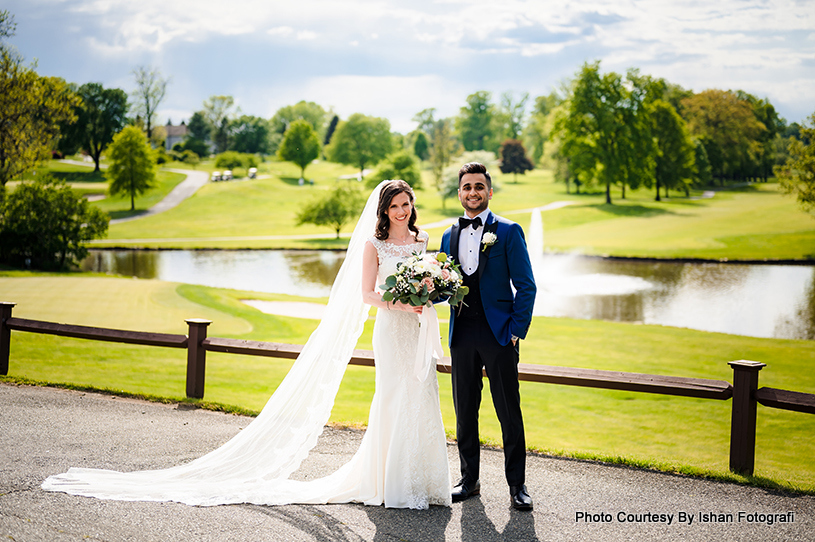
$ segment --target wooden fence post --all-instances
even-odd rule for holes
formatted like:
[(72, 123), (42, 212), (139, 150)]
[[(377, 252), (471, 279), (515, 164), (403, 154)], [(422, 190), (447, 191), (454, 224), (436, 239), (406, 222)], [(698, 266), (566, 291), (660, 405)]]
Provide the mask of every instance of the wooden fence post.
[(17, 304), (10, 302), (0, 302), (0, 375), (8, 375), (9, 365), (11, 330), (6, 326), (6, 322), (12, 315), (12, 309)]
[(204, 397), (205, 371), (206, 361), (206, 351), (202, 343), (207, 336), (207, 328), (212, 322), (208, 320), (195, 318), (186, 320), (189, 329), (187, 347), (188, 351), (186, 385), (186, 393), (187, 397), (200, 399)]
[(734, 370), (733, 384), (730, 454), (730, 470), (735, 473), (747, 475), (752, 475), (754, 470), (755, 458), (757, 402), (755, 395), (758, 385), (758, 373), (766, 364), (759, 362), (743, 360), (727, 362)]

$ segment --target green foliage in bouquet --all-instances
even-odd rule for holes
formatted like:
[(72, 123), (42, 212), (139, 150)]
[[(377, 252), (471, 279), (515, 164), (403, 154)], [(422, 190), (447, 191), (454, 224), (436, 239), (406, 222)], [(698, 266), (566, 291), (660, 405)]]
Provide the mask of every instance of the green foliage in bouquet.
[(431, 305), (433, 301), (446, 299), (450, 305), (455, 306), (462, 302), (470, 289), (462, 284), (462, 276), (459, 266), (446, 254), (441, 252), (437, 254), (415, 254), (397, 265), (397, 272), (387, 277), (384, 284), (378, 287), (383, 290), (382, 301), (395, 303), (400, 302), (414, 306)]

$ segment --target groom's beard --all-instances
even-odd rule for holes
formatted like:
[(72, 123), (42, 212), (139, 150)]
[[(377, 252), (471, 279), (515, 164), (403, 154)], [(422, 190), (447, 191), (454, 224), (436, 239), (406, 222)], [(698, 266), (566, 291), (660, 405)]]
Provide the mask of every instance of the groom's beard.
[(479, 214), (488, 208), (489, 203), (489, 199), (483, 198), (473, 201), (466, 199), (461, 202), (464, 209), (472, 213), (475, 215)]

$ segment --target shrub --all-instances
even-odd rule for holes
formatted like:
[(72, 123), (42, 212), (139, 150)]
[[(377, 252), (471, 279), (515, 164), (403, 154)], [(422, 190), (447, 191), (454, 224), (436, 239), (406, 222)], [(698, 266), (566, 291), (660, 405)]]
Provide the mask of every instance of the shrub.
[(182, 149), (185, 151), (189, 150), (195, 153), (200, 157), (204, 157), (209, 155), (209, 147), (205, 141), (203, 140), (192, 137), (189, 137), (184, 141)]
[(215, 167), (226, 169), (235, 169), (239, 167), (249, 168), (250, 167), (257, 167), (257, 159), (255, 155), (242, 153), (231, 151), (227, 151), (217, 155), (215, 162)]
[(62, 270), (78, 263), (88, 255), (84, 243), (92, 239), (104, 237), (108, 229), (109, 217), (99, 209), (90, 205), (83, 197), (76, 195), (64, 181), (46, 177), (36, 181), (24, 181), (7, 197), (0, 210), (0, 261), (16, 267), (28, 267), (45, 270)]
[(413, 188), (421, 188), (421, 180), (420, 171), (415, 157), (406, 150), (402, 150), (390, 155), (377, 167), (375, 171), (366, 178), (366, 186), (372, 188), (378, 185), (381, 181), (391, 179), (400, 179), (405, 181)]
[(335, 230), (338, 240), (342, 226), (357, 218), (364, 204), (364, 197), (359, 189), (345, 181), (340, 181), (333, 189), (321, 198), (303, 206), (297, 215), (297, 226), (308, 223), (320, 226), (330, 226)]

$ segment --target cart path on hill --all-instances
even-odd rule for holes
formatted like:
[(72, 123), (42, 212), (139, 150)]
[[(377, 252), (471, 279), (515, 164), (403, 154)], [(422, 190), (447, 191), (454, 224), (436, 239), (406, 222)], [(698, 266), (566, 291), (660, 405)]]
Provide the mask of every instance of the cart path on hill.
[[(129, 217), (111, 220), (109, 224), (114, 224), (132, 221), (166, 211), (180, 204), (181, 202), (190, 197), (209, 181), (209, 175), (207, 172), (183, 169), (173, 169), (167, 168), (166, 171), (185, 175), (185, 179), (175, 186), (172, 191), (159, 202), (146, 211), (142, 213)], [(62, 163), (88, 167), (94, 167), (94, 162), (89, 163), (75, 160), (62, 159)], [(101, 164), (100, 169), (107, 169), (107, 164)]]

